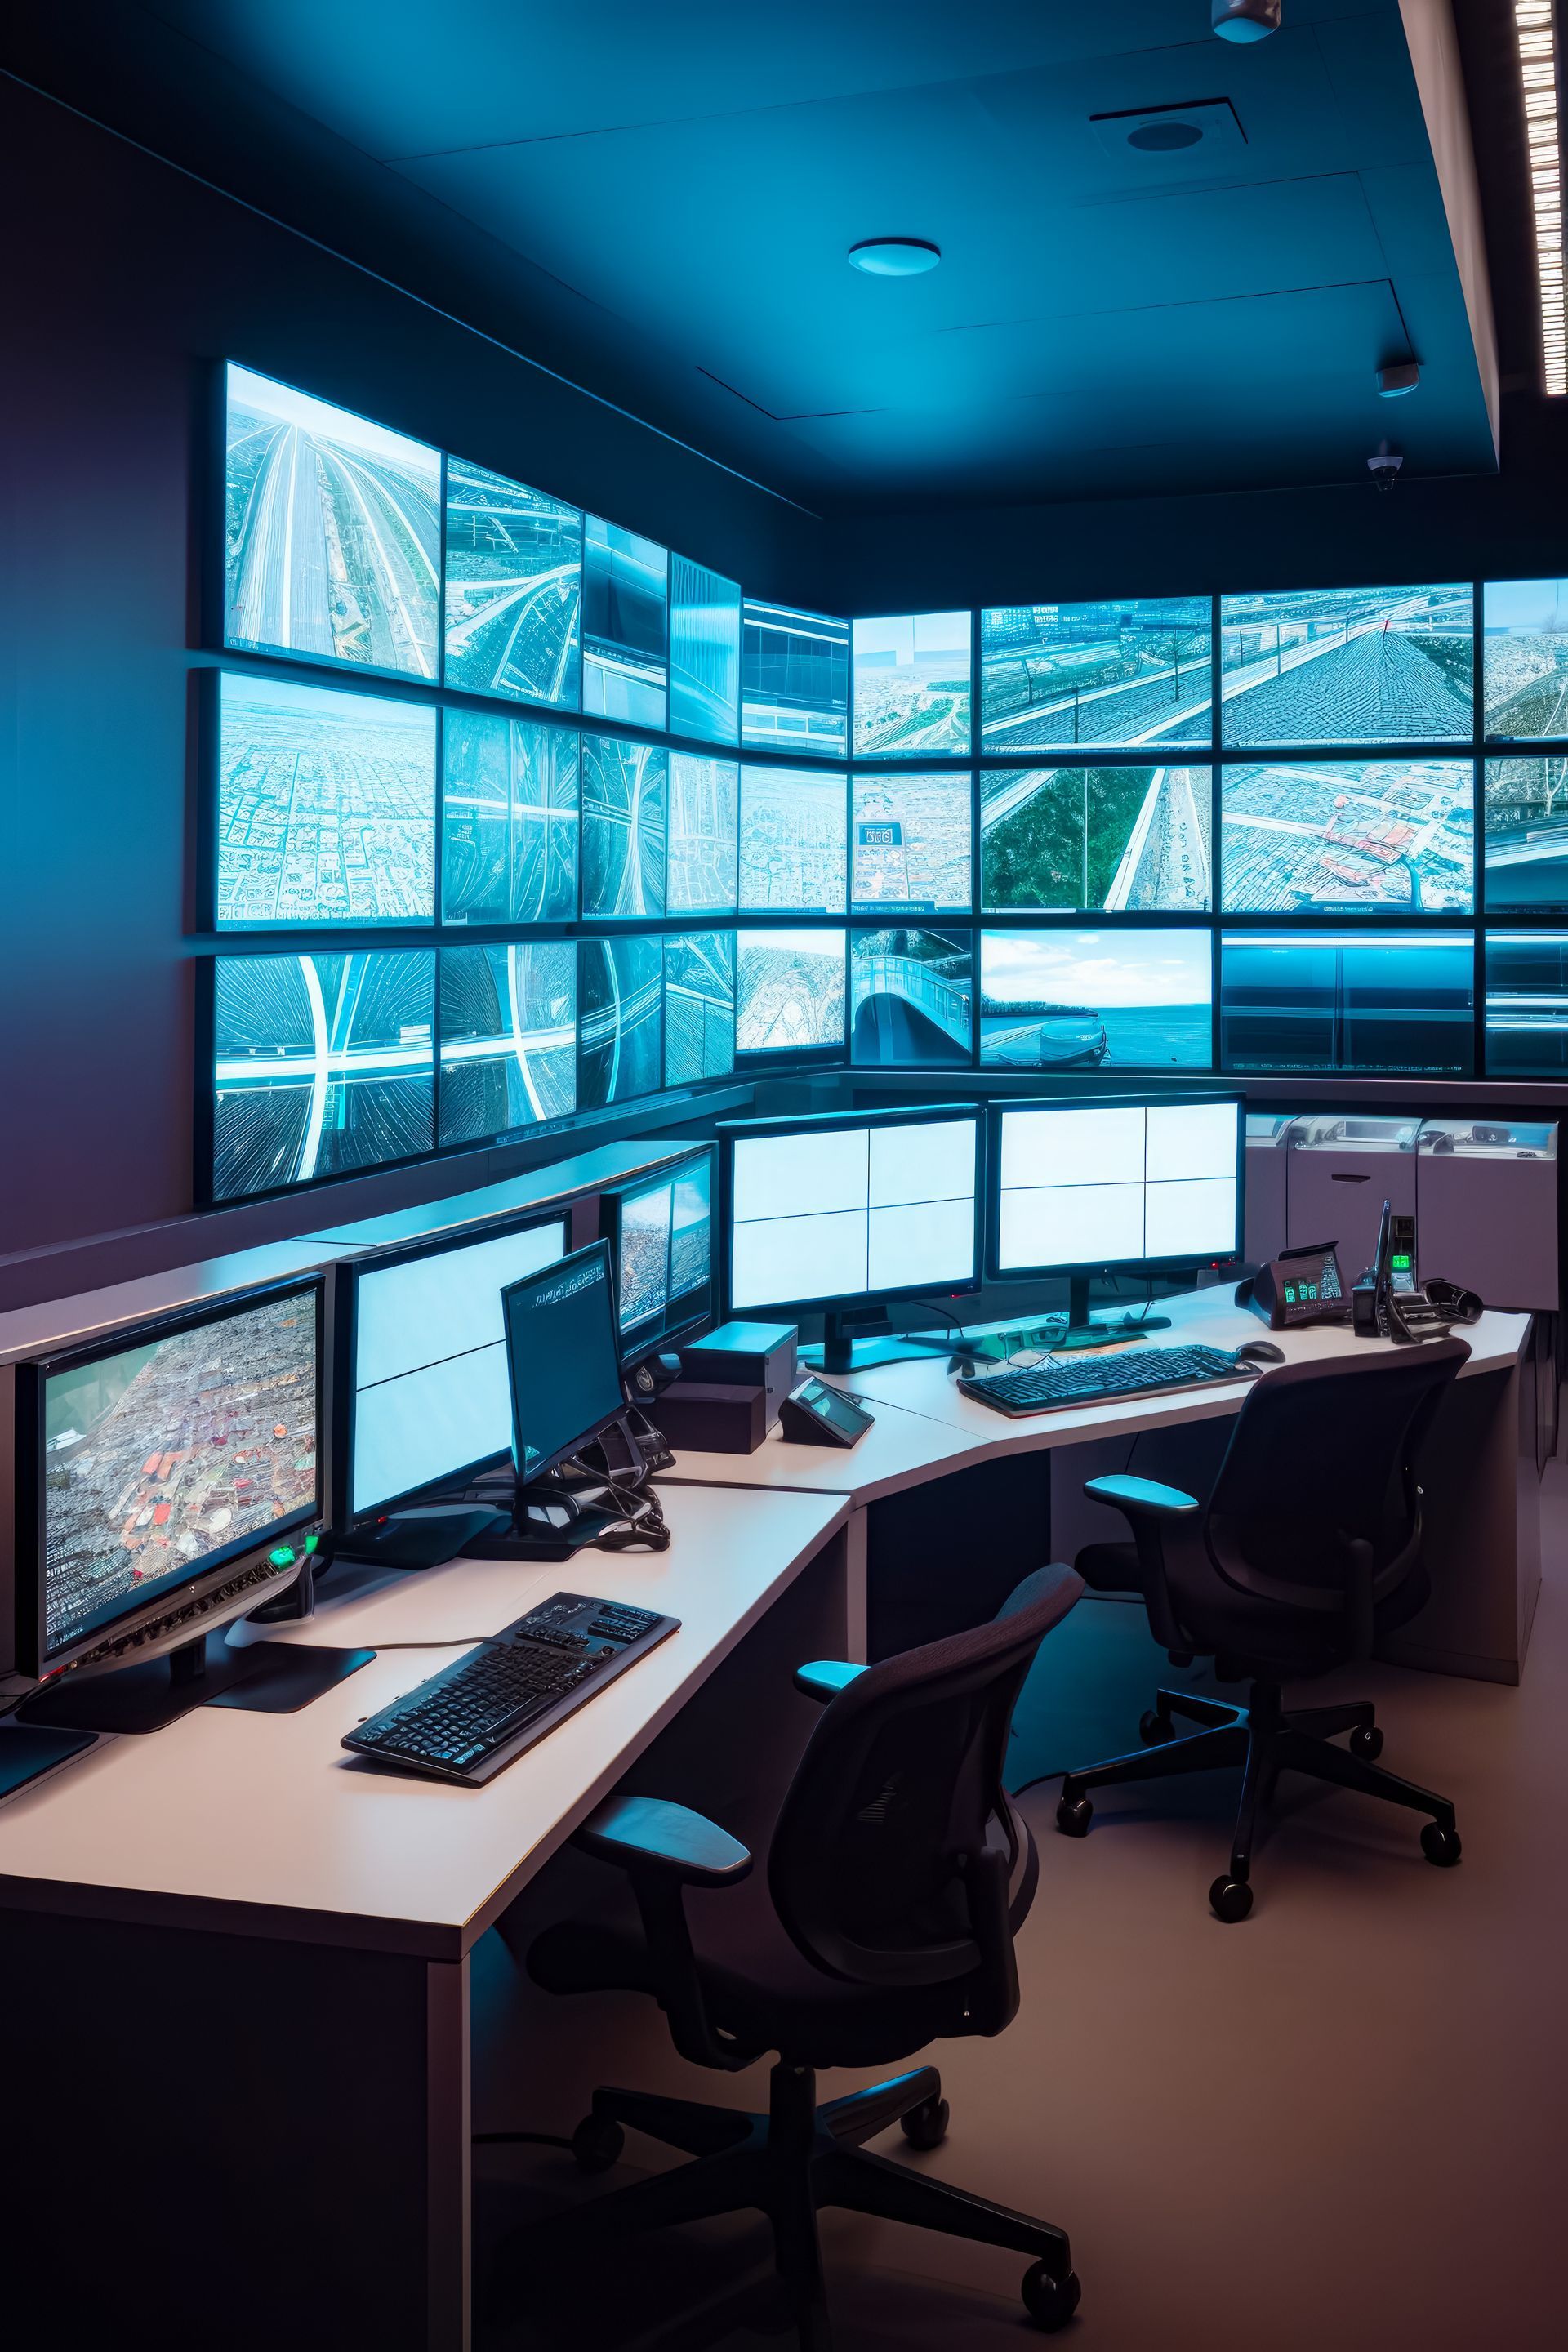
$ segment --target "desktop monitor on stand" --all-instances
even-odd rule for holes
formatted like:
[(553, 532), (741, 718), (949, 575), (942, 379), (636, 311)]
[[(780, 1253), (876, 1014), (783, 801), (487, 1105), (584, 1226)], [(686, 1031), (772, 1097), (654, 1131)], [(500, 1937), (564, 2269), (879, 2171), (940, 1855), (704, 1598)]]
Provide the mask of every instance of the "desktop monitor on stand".
[(910, 1301), (945, 1314), (942, 1299), (976, 1291), (981, 1280), (982, 1116), (976, 1107), (951, 1105), (731, 1123), (720, 1127), (726, 1317), (824, 1315), (822, 1347), (801, 1349), (801, 1360), (835, 1372), (918, 1355), (949, 1354), (951, 1342), (891, 1336), (856, 1339), (854, 1323), (879, 1318), (889, 1302)]
[(632, 1181), (605, 1187), (600, 1194), (600, 1233), (610, 1247), (614, 1269), (621, 1361), (628, 1372), (677, 1341), (691, 1339), (713, 1320), (713, 1146), (704, 1143), (689, 1155)]

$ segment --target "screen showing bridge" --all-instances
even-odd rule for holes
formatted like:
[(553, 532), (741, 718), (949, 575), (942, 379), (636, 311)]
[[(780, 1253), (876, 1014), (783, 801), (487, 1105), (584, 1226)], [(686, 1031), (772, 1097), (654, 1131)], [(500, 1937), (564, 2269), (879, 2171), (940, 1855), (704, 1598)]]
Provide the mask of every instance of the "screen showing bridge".
[(1568, 1074), (1568, 933), (1489, 933), (1486, 944), (1485, 976), (1486, 1064), (1489, 1075), (1563, 1080)]
[(1016, 750), (1068, 751), (1080, 744), (1206, 745), (1210, 739), (1212, 620), (1210, 599), (1200, 597), (989, 608), (981, 613), (981, 752), (1003, 757)]
[(1206, 766), (986, 769), (980, 777), (981, 902), (987, 911), (1018, 907), (1039, 911), (1205, 911), (1211, 904), (1212, 770)]
[(445, 519), (445, 683), (470, 692), (499, 695), (570, 709), (580, 703), (583, 519), (579, 510), (507, 478), (453, 458), (447, 464)]
[(582, 826), (582, 899), (584, 919), (612, 917), (638, 919), (663, 915), (666, 906), (668, 751), (629, 740), (584, 732), (583, 739)]
[(657, 1092), (662, 1082), (663, 942), (659, 938), (641, 936), (579, 941), (579, 1009), (580, 1025), (578, 1108), (595, 1108)]
[(658, 730), (666, 726), (668, 558), (667, 551), (654, 542), (590, 514), (584, 519), (582, 706), (584, 712)]
[(1469, 583), (1226, 595), (1221, 604), (1221, 705), (1223, 741), (1238, 746), (1441, 740), (1469, 737), (1472, 726), (1473, 593)]
[(760, 913), (845, 913), (847, 874), (847, 796), (845, 772), (744, 764), (741, 772), (739, 908)]
[(1221, 943), (1220, 1029), (1223, 1066), (1232, 1071), (1306, 1070), (1404, 1072), (1434, 1076), (1469, 1076), (1474, 1063), (1474, 940), (1468, 932), (1282, 933), (1226, 933)]
[(1339, 914), (1362, 908), (1383, 913), (1472, 913), (1474, 907), (1475, 838), (1473, 771), (1469, 761), (1417, 758), (1348, 763), (1317, 761), (1227, 766), (1222, 772), (1222, 899), (1225, 912)]
[(852, 625), (854, 728), (854, 756), (884, 758), (968, 753), (971, 746), (971, 615), (967, 611), (855, 620)]
[(855, 929), (850, 935), (850, 1039), (852, 1062), (861, 1066), (917, 1066), (967, 1064), (972, 1057), (973, 1014), (973, 944), (972, 932), (907, 929)]
[(575, 730), (450, 707), (443, 722), (442, 919), (448, 927), (570, 921), (577, 913), (580, 769), (580, 739)]
[(1043, 1071), (1060, 1070), (1208, 1068), (1212, 1060), (1211, 941), (1206, 929), (986, 931), (982, 935), (980, 1024), (983, 1066)]
[(842, 1051), (845, 1033), (845, 933), (841, 930), (759, 929), (737, 933), (737, 1050), (743, 1053), (814, 1051), (830, 1047)]
[(735, 935), (728, 930), (667, 935), (664, 940), (664, 1064), (666, 1087), (682, 1086), (729, 1074), (734, 1066), (736, 1022)]
[(968, 772), (916, 772), (897, 771), (880, 775), (855, 775), (850, 785), (851, 896), (853, 911), (929, 913), (966, 909), (972, 903), (972, 782)]
[(741, 591), (738, 583), (674, 553), (669, 558), (669, 732), (723, 744), (735, 744), (739, 740), (740, 698)]
[(849, 622), (747, 597), (742, 607), (742, 740), (745, 746), (842, 759), (848, 753)]
[(1484, 727), (1489, 737), (1515, 740), (1568, 737), (1568, 579), (1546, 579), (1485, 583), (1482, 593), (1482, 655)]
[(569, 1116), (576, 1108), (576, 947), (571, 940), (537, 940), (499, 945), (467, 945), (440, 950), (438, 1141), (444, 1147), (521, 1130)]

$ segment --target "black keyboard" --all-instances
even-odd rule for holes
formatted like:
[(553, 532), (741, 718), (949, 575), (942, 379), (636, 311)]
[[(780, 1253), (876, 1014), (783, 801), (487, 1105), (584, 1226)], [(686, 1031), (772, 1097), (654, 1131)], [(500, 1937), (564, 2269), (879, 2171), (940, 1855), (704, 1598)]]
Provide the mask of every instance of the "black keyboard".
[(342, 1740), (345, 1749), (394, 1769), (475, 1786), (487, 1781), (679, 1625), (677, 1618), (573, 1593), (559, 1593), (366, 1721)]
[(965, 1394), (1005, 1414), (1019, 1416), (1045, 1410), (1111, 1401), (1124, 1396), (1235, 1381), (1249, 1377), (1250, 1367), (1238, 1368), (1230, 1353), (1200, 1345), (1179, 1348), (1142, 1349), (1069, 1362), (1047, 1362), (992, 1376), (960, 1378), (957, 1385)]

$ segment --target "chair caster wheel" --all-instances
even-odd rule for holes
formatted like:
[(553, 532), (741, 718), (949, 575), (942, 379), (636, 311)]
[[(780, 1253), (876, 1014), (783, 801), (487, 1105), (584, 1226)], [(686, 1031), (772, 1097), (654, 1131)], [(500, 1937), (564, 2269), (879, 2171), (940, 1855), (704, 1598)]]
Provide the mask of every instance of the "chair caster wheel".
[(1081, 2297), (1081, 2284), (1076, 2273), (1070, 2271), (1060, 2280), (1050, 2275), (1043, 2262), (1036, 2263), (1025, 2275), (1021, 2288), (1022, 2297), (1030, 2320), (1044, 2332), (1056, 2332), (1066, 2326), (1076, 2311)]
[(1384, 1733), (1378, 1726), (1358, 1726), (1351, 1734), (1349, 1744), (1352, 1752), (1363, 1760), (1370, 1762), (1378, 1759), (1384, 1748)]
[(1421, 1829), (1420, 1839), (1423, 1852), (1429, 1863), (1440, 1867), (1452, 1867), (1461, 1859), (1462, 1846), (1457, 1829), (1436, 1822), (1429, 1822)]
[(1212, 1883), (1209, 1892), (1211, 1908), (1218, 1918), (1226, 1923), (1237, 1923), (1249, 1915), (1253, 1903), (1252, 1890), (1247, 1882), (1223, 1874)]
[(923, 2150), (934, 2148), (945, 2139), (950, 2119), (950, 2107), (946, 2099), (939, 2096), (922, 2102), (900, 2119), (900, 2127), (904, 2139), (914, 2148)]
[(613, 2120), (604, 2120), (589, 2116), (579, 2124), (572, 2136), (571, 2151), (579, 2169), (587, 2174), (597, 2174), (609, 2170), (618, 2162), (624, 2150), (625, 2136), (622, 2126)]
[(1174, 1727), (1170, 1718), (1154, 1710), (1148, 1710), (1141, 1717), (1139, 1727), (1141, 1738), (1147, 1745), (1165, 1744), (1174, 1738)]
[(1087, 1795), (1069, 1800), (1065, 1795), (1058, 1803), (1056, 1814), (1056, 1825), (1061, 1833), (1076, 1837), (1086, 1836), (1092, 1818), (1092, 1806)]

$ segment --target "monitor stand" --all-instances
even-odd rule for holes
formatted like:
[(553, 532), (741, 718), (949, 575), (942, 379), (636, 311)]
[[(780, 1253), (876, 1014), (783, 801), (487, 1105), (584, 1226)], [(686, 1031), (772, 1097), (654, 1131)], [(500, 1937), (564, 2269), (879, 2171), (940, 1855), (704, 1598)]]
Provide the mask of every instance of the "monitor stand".
[(14, 1718), (24, 1725), (64, 1727), (83, 1731), (140, 1734), (161, 1729), (200, 1705), (213, 1703), (258, 1712), (293, 1712), (370, 1661), (374, 1651), (260, 1643), (243, 1648), (229, 1648), (221, 1630), (207, 1632), (161, 1657), (79, 1680), (68, 1674), (24, 1702)]
[(803, 1365), (830, 1372), (844, 1373), (895, 1361), (934, 1357), (950, 1358), (955, 1350), (954, 1338), (931, 1339), (913, 1338), (887, 1331), (859, 1339), (853, 1338), (850, 1318), (841, 1312), (825, 1314), (823, 1343), (800, 1348), (797, 1358)]
[(1090, 1317), (1089, 1300), (1090, 1278), (1088, 1275), (1069, 1276), (1069, 1295), (1067, 1328), (1048, 1339), (1042, 1337), (1040, 1344), (1059, 1352), (1115, 1345), (1172, 1326), (1171, 1317), (1141, 1311), (1098, 1321)]
[(408, 1507), (350, 1529), (334, 1549), (334, 1560), (406, 1571), (426, 1570), (445, 1564), (464, 1553), (471, 1542), (488, 1529), (503, 1528), (507, 1522), (506, 1510), (487, 1505), (453, 1507)]
[(515, 1487), (510, 1516), (489, 1514), (489, 1527), (474, 1534), (462, 1549), (465, 1556), (486, 1559), (560, 1561), (595, 1543), (604, 1532), (624, 1522), (626, 1512), (584, 1503), (577, 1490), (562, 1480), (546, 1476)]

